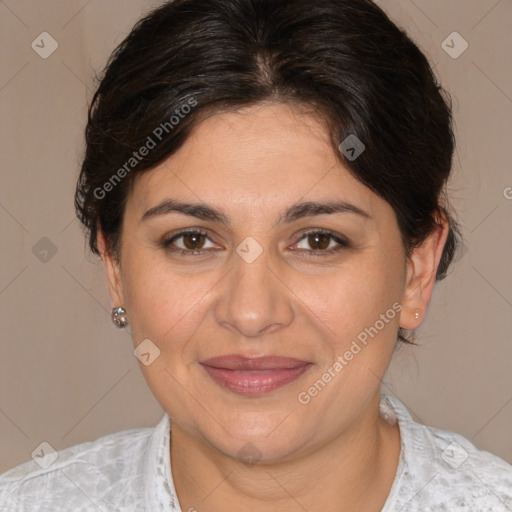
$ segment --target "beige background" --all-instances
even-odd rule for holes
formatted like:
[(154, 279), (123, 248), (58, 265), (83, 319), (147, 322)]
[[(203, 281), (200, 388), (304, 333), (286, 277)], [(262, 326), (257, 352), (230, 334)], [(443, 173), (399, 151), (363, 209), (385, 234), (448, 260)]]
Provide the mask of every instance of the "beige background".
[[(163, 413), (142, 378), (129, 333), (116, 330), (109, 319), (110, 303), (102, 263), (86, 251), (83, 236), (74, 217), (73, 194), (83, 146), (86, 106), (91, 97), (93, 71), (100, 72), (109, 54), (143, 13), (158, 3), (139, 0), (7, 0), (0, 2), (0, 75), (1, 147), (0, 222), (2, 243), (0, 277), (1, 350), (0, 365), (0, 472), (29, 459), (34, 449), (45, 440), (57, 450), (122, 429), (155, 425)], [(381, 391), (400, 397), (419, 421), (463, 434), (480, 448), (491, 451), (512, 463), (512, 343), (512, 188), (512, 85), (512, 2), (508, 0), (383, 0), (378, 3), (407, 31), (429, 56), (440, 79), (453, 96), (458, 142), (451, 192), (468, 246), (447, 280), (438, 284), (426, 322), (417, 334), (423, 346), (398, 351)], [(444, 51), (441, 43), (455, 30), (470, 44), (468, 50), (455, 60)], [(47, 60), (40, 57), (30, 45), (45, 30), (58, 42), (58, 48)], [(47, 237), (58, 252), (41, 253), (49, 243), (41, 238)]]

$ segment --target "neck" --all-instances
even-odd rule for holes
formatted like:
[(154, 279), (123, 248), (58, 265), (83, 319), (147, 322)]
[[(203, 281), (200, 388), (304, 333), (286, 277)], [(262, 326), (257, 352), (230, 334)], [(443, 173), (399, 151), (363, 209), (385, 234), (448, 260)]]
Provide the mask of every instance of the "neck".
[(360, 510), (379, 512), (383, 507), (395, 477), (400, 451), (400, 441), (398, 425), (390, 425), (379, 416), (379, 393), (367, 409), (349, 428), (327, 443), (313, 447), (306, 454), (280, 462), (249, 465), (220, 453), (200, 438), (190, 435), (177, 425), (172, 424), (171, 453), (173, 479), (182, 511), (194, 510), (205, 512), (231, 509), (272, 512), (276, 511), (285, 512), (303, 509), (343, 512)]

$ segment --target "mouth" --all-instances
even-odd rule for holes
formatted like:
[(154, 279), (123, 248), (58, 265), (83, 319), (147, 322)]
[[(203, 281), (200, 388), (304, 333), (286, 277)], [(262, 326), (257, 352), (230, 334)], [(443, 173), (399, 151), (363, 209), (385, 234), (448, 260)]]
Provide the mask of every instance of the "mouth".
[(256, 396), (269, 393), (290, 383), (298, 378), (311, 367), (312, 363), (288, 357), (269, 356), (250, 358), (238, 355), (227, 355), (213, 358), (199, 362), (201, 366), (215, 382), (221, 386), (241, 395)]

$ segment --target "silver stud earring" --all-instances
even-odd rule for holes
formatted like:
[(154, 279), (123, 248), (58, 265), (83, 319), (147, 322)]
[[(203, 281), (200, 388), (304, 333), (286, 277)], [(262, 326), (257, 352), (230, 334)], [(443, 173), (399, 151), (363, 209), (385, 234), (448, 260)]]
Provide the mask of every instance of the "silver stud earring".
[(112, 308), (112, 313), (111, 315), (112, 321), (120, 330), (128, 325), (128, 320), (126, 316), (126, 310), (122, 307)]
[(416, 308), (414, 315), (415, 319), (418, 319), (420, 316), (420, 311), (417, 309)]

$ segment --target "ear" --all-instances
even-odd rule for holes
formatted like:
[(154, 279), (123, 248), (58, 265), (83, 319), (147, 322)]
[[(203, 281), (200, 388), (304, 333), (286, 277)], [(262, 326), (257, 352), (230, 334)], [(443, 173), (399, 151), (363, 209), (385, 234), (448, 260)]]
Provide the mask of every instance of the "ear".
[(119, 265), (107, 249), (105, 238), (102, 231), (98, 228), (97, 237), (97, 241), (98, 249), (101, 255), (105, 268), (109, 290), (110, 295), (112, 302), (111, 308), (123, 306), (125, 305), (123, 287), (121, 277), (121, 270)]
[[(438, 267), (449, 232), (449, 224), (444, 212), (441, 218), (437, 217), (438, 226), (421, 245), (414, 249), (407, 262), (405, 295), (403, 301), (403, 308), (401, 312), (399, 326), (407, 330), (413, 330), (419, 327), (425, 317), (433, 292)], [(415, 313), (419, 313), (418, 318), (415, 317)]]

